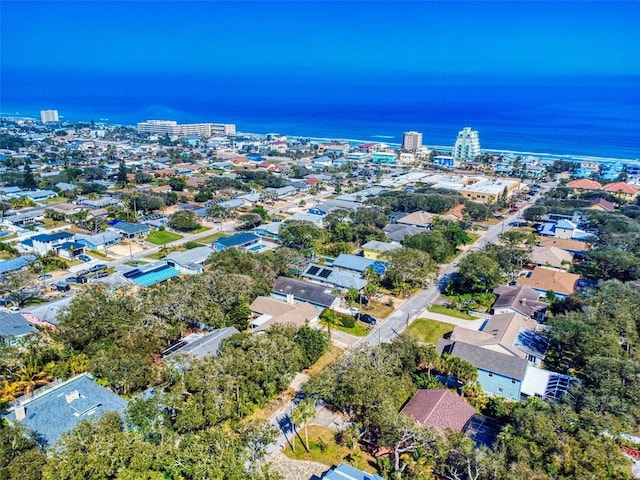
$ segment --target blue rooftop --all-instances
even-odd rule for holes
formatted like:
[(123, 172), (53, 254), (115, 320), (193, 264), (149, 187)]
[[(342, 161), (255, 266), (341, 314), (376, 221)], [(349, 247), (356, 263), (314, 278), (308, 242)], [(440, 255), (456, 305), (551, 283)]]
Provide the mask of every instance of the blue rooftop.
[(384, 478), (377, 475), (364, 472), (349, 465), (341, 462), (339, 465), (333, 468), (322, 477), (322, 480), (385, 480)]
[(144, 224), (140, 224), (122, 221), (117, 221), (111, 225), (116, 229), (130, 235), (144, 233), (150, 230), (149, 226)]
[(251, 244), (256, 243), (260, 241), (260, 237), (252, 233), (241, 233), (228, 237), (220, 238), (213, 243), (217, 250), (235, 247), (240, 247), (247, 246)]
[[(20, 423), (37, 433), (49, 446), (55, 444), (60, 438), (62, 434), (73, 429), (81, 421), (97, 417), (108, 411), (123, 412), (127, 405), (127, 401), (109, 390), (95, 383), (89, 375), (81, 374), (47, 391), (43, 394), (32, 399), (21, 402), (7, 415), (8, 419), (15, 423)], [(16, 410), (21, 407), (25, 409), (25, 416), (23, 420), (16, 422)]]
[(42, 234), (31, 237), (32, 241), (38, 241), (44, 243), (49, 243), (67, 239), (75, 237), (72, 233), (66, 232), (59, 232), (52, 234)]
[(146, 287), (151, 286), (177, 276), (181, 274), (179, 271), (163, 262), (159, 262), (142, 266), (126, 273), (122, 276), (140, 285)]
[(27, 266), (30, 262), (34, 261), (36, 257), (32, 255), (25, 255), (20, 257), (0, 262), (0, 275), (10, 272), (18, 270)]
[(5, 312), (0, 312), (0, 337), (4, 338), (21, 337), (38, 331), (19, 313), (9, 314)]

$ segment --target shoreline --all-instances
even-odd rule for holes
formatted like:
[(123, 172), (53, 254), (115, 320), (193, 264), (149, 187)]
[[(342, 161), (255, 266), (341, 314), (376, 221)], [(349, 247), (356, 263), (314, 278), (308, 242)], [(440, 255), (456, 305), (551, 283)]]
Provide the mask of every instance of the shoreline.
[[(614, 162), (629, 163), (640, 162), (640, 156), (635, 158), (591, 155), (568, 153), (558, 153), (538, 152), (527, 150), (516, 150), (508, 148), (481, 148), (482, 153), (515, 155), (529, 157), (537, 157), (543, 160), (562, 160), (575, 162), (586, 161), (592, 161), (600, 163)], [(379, 143), (388, 145), (395, 148), (400, 148), (401, 143), (384, 141), (397, 136), (380, 134), (370, 135), (370, 139), (360, 139), (341, 137), (314, 136), (282, 133), (277, 133), (290, 138), (305, 138), (315, 142), (346, 142), (353, 145), (369, 143)], [(21, 115), (0, 112), (0, 119), (17, 120), (29, 120), (37, 122), (37, 118), (33, 116)], [(100, 118), (95, 124), (116, 127), (122, 126), (136, 129), (137, 125), (118, 122), (111, 122), (107, 119)], [(428, 145), (423, 146), (433, 150), (443, 150), (448, 153), (453, 149), (453, 145)], [(250, 135), (262, 137), (268, 135), (269, 131), (262, 133), (237, 131), (237, 135)], [(61, 122), (78, 123), (88, 123), (83, 120), (68, 120), (61, 116)], [(219, 122), (194, 122), (198, 123), (221, 123)]]

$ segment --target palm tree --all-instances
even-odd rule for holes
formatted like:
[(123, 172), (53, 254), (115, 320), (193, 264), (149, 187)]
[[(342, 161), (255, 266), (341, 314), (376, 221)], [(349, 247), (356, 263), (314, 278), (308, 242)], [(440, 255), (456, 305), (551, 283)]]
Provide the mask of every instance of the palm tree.
[[(294, 425), (294, 438), (297, 431), (297, 425), (305, 429), (305, 448), (307, 452), (309, 452), (308, 433), (308, 429), (305, 427), (306, 423), (314, 417), (316, 413), (315, 406), (315, 402), (311, 399), (305, 399), (298, 404), (294, 409), (291, 416), (292, 421)], [(294, 440), (294, 452), (295, 450), (295, 438)]]
[(331, 333), (332, 329), (342, 324), (341, 323), (335, 311), (329, 309), (325, 309), (322, 313), (320, 317), (320, 324), (327, 327), (328, 332), (331, 339)]

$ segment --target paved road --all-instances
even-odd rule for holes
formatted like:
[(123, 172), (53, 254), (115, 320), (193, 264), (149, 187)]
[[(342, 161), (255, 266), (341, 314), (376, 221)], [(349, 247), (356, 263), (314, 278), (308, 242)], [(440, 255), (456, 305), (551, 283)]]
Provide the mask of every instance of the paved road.
[(390, 342), (401, 333), (417, 318), (422, 317), (424, 312), (440, 296), (440, 290), (458, 270), (458, 262), (471, 252), (481, 251), (489, 243), (495, 243), (499, 236), (506, 230), (510, 223), (516, 222), (524, 211), (552, 186), (542, 187), (540, 193), (518, 211), (506, 217), (500, 222), (481, 233), (479, 238), (459, 255), (452, 264), (442, 265), (440, 274), (436, 282), (427, 288), (420, 291), (412, 297), (392, 314), (353, 346), (364, 345), (376, 346), (381, 343)]

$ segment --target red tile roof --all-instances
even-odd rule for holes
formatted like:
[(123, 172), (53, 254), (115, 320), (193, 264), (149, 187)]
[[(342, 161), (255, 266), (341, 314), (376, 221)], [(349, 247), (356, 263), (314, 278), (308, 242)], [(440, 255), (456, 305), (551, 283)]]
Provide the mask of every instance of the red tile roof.
[(448, 428), (457, 431), (462, 431), (467, 423), (476, 413), (475, 409), (468, 404), (459, 396), (446, 389), (440, 389), (436, 390), (419, 390), (416, 394), (405, 406), (401, 411), (419, 423), (427, 427), (432, 427), (444, 433)]
[(608, 192), (617, 193), (623, 193), (633, 195), (638, 193), (638, 188), (625, 182), (616, 182), (605, 185), (603, 189)]
[(576, 189), (591, 190), (599, 190), (603, 187), (599, 182), (589, 179), (578, 179), (570, 182), (566, 185), (570, 188)]

